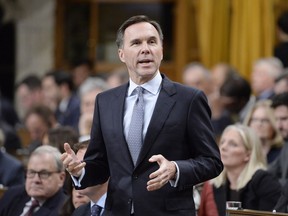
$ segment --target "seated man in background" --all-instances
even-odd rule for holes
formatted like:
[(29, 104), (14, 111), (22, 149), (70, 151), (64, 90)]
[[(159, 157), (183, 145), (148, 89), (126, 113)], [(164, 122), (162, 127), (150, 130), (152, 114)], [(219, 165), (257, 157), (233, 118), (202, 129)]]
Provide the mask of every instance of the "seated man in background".
[[(93, 215), (93, 211), (99, 211), (98, 215), (103, 215), (104, 211), (104, 207), (106, 198), (106, 194), (108, 185), (108, 181), (103, 184), (101, 184), (94, 186), (88, 187), (82, 190), (73, 190), (73, 204), (75, 203), (77, 196), (77, 194), (82, 195), (89, 197), (90, 201), (86, 204), (83, 204), (76, 208), (72, 215), (72, 216)], [(81, 142), (74, 145), (74, 149), (77, 153), (76, 154), (77, 157), (82, 160), (83, 159), (87, 149), (88, 148), (89, 140), (83, 142)]]
[(8, 187), (24, 183), (24, 168), (20, 161), (10, 155), (4, 151), (2, 151), (4, 143), (5, 137), (3, 132), (0, 128), (0, 185), (2, 185), (6, 187)]
[(51, 109), (48, 107), (43, 105), (41, 106), (36, 106), (30, 109), (27, 113), (24, 119), (25, 128), (26, 128), (29, 134), (31, 141), (28, 145), (29, 152), (31, 152), (39, 146), (43, 145), (42, 144), (43, 139), (45, 135), (49, 130), (58, 126), (55, 116)]
[(80, 101), (80, 111), (81, 111), (78, 128), (79, 128), (79, 136), (80, 134), (79, 142), (90, 139), (90, 133), (92, 125), (94, 109), (95, 101), (96, 96), (101, 92), (108, 90), (108, 86), (106, 82), (102, 79), (97, 77), (90, 77), (83, 83), (82, 84), (79, 90)]
[(66, 199), (66, 196), (63, 191), (62, 188), (65, 178), (64, 168), (60, 158), (61, 154), (58, 149), (48, 145), (46, 146), (41, 146), (33, 151), (29, 159), (27, 167), (25, 186), (21, 185), (9, 188), (0, 201), (0, 216), (13, 216), (18, 215), (25, 216), (32, 215), (39, 216), (58, 215), (59, 210)]
[(20, 118), (21, 122), (22, 121), (28, 110), (35, 106), (41, 105), (43, 102), (41, 79), (36, 75), (34, 74), (30, 74), (26, 76), (16, 84), (16, 89), (15, 87), (16, 95), (16, 109), (17, 113)]

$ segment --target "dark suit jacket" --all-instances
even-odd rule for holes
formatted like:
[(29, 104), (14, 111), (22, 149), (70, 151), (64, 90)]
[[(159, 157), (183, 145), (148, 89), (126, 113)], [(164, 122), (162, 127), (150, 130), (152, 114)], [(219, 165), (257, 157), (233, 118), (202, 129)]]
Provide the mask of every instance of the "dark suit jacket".
[(91, 211), (90, 202), (86, 204), (84, 204), (75, 209), (72, 215), (73, 216), (91, 216)]
[[(72, 215), (73, 216), (91, 216), (91, 204), (89, 201), (89, 203), (82, 205), (75, 209)], [(102, 210), (102, 212), (101, 216), (104, 216), (105, 215), (105, 211)]]
[(280, 197), (277, 202), (277, 203), (274, 208), (276, 211), (277, 212), (288, 213), (288, 182), (286, 182), (286, 183), (282, 189), (282, 192)]
[(285, 141), (285, 142), (281, 150), (279, 155), (268, 167), (268, 171), (278, 178), (278, 179), (283, 187), (287, 182), (288, 176), (288, 165), (287, 161), (288, 153), (288, 141)]
[(8, 187), (18, 185), (23, 184), (25, 180), (24, 168), (21, 162), (7, 153), (5, 153), (0, 150), (0, 184), (1, 184)]
[[(20, 215), (22, 212), (26, 203), (27, 202), (31, 199), (26, 192), (24, 187), (25, 186), (21, 185), (20, 186), (12, 187), (7, 190), (4, 194), (4, 195), (0, 201), (0, 216), (13, 216)], [(52, 197), (44, 203), (41, 207), (33, 216), (57, 216), (59, 210), (66, 199), (66, 195), (64, 194), (62, 190), (58, 192)]]
[(75, 94), (74, 94), (70, 97), (67, 108), (65, 112), (61, 112), (58, 107), (55, 114), (58, 122), (62, 125), (65, 126), (69, 126), (73, 127), (77, 132), (78, 130), (78, 126), (80, 115), (80, 101), (79, 97)]
[[(86, 174), (81, 182), (82, 188), (93, 185), (103, 183), (110, 177), (105, 207), (105, 215), (129, 216), (131, 212), (132, 202), (134, 207), (135, 215), (140, 216), (154, 215), (161, 216), (178, 215), (195, 215), (195, 209), (192, 189), (194, 185), (217, 176), (222, 170), (223, 166), (221, 161), (218, 147), (214, 139), (210, 118), (211, 113), (205, 95), (201, 91), (173, 82), (164, 77), (159, 95), (145, 138), (142, 148), (135, 168), (124, 136), (123, 124), (124, 107), (128, 84), (97, 94), (93, 122), (91, 133), (91, 140), (85, 156), (86, 168)], [(161, 153), (165, 158), (178, 164), (180, 172), (179, 185), (175, 188), (168, 184), (156, 191), (150, 192), (146, 189), (150, 174), (159, 168), (158, 164), (148, 162), (149, 157)]]

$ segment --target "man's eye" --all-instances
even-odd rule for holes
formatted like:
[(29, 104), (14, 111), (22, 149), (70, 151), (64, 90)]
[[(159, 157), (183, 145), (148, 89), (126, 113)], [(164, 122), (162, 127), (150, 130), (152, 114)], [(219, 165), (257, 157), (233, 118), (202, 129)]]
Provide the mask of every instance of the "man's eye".
[(139, 41), (135, 41), (131, 44), (134, 45), (139, 45), (141, 43)]

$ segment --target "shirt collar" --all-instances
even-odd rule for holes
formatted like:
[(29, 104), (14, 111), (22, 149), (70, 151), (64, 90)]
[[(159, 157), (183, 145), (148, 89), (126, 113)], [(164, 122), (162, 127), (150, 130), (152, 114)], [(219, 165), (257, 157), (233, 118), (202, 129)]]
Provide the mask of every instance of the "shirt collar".
[(96, 204), (104, 209), (106, 197), (108, 195), (106, 193), (96, 202), (98, 203), (94, 203), (92, 200), (90, 203), (91, 209), (93, 205)]
[[(141, 85), (144, 89), (148, 91), (152, 94), (156, 95), (160, 89), (161, 81), (162, 83), (162, 78), (159, 71), (158, 71), (155, 77), (147, 82)], [(138, 85), (131, 80), (131, 78), (130, 77), (129, 83), (128, 96), (130, 96), (134, 90)]]

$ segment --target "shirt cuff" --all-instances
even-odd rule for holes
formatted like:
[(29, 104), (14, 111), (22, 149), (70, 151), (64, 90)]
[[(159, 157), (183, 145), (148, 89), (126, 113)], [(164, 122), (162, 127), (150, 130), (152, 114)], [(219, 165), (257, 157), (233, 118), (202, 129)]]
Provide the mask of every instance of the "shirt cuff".
[(85, 174), (85, 167), (84, 169), (83, 167), (82, 172), (80, 176), (81, 177), (76, 177), (72, 175), (71, 176), (73, 182), (76, 187), (81, 187), (81, 181), (83, 178)]
[(170, 185), (173, 187), (177, 187), (178, 186), (179, 176), (180, 178), (180, 173), (179, 168), (176, 162), (175, 161), (171, 161), (175, 164), (176, 168), (176, 172), (175, 176), (176, 174), (176, 179), (174, 180), (169, 180)]

